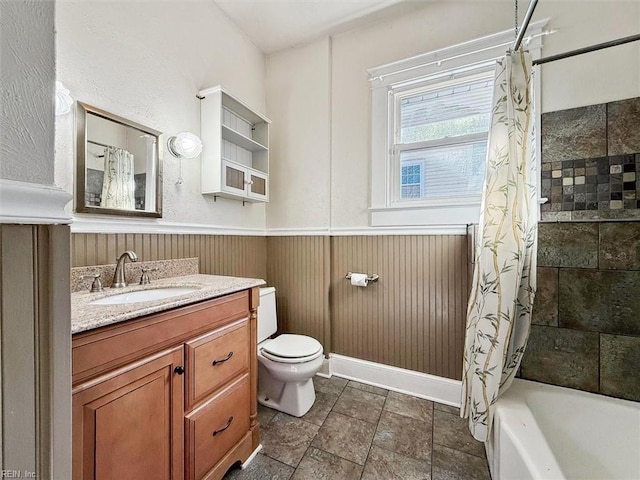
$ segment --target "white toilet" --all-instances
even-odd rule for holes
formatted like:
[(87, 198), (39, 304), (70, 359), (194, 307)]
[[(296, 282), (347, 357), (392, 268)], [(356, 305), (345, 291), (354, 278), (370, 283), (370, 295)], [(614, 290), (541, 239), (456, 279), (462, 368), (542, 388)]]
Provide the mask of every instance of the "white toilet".
[(258, 311), (258, 400), (260, 404), (294, 416), (299, 417), (308, 412), (315, 400), (315, 392), (312, 378), (319, 371), (323, 364), (323, 347), (315, 338), (303, 335), (283, 334), (274, 339), (269, 339), (277, 330), (275, 287), (260, 288), (260, 303)]

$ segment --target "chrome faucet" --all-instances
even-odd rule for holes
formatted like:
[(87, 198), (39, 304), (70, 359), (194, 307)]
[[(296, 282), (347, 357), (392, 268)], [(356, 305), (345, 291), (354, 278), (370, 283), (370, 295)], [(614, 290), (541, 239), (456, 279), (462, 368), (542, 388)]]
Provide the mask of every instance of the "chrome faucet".
[(122, 288), (127, 286), (125, 271), (125, 262), (128, 257), (131, 262), (136, 262), (138, 258), (136, 253), (132, 251), (125, 251), (118, 258), (111, 288)]

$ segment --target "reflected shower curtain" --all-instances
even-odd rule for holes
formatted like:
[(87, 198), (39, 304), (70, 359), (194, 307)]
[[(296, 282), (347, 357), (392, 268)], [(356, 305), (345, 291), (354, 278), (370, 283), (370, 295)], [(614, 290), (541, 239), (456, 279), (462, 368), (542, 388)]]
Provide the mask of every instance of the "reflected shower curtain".
[(126, 150), (114, 147), (106, 147), (104, 155), (104, 174), (101, 207), (135, 210), (135, 203), (134, 155)]
[(475, 248), (475, 261), (472, 288), (468, 306), (463, 372), (461, 417), (469, 419), (469, 429), (477, 440), (486, 441), (492, 426), (493, 406), (499, 395), (509, 387), (520, 364), (528, 338), (536, 282), (537, 219), (537, 165), (535, 157), (534, 122), (531, 73), (532, 65), (529, 54), (521, 51), (506, 54), (496, 67), (491, 128), (488, 141), (486, 174), (479, 227)]

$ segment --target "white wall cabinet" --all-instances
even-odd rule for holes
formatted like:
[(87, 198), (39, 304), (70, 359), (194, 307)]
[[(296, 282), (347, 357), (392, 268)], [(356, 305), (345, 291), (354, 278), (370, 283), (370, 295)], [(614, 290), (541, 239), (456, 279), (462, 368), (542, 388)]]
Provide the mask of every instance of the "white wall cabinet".
[(198, 92), (201, 99), (201, 135), (203, 143), (201, 188), (202, 194), (218, 196), (240, 200), (244, 202), (269, 202), (269, 119), (251, 109), (241, 101), (227, 93), (220, 85)]

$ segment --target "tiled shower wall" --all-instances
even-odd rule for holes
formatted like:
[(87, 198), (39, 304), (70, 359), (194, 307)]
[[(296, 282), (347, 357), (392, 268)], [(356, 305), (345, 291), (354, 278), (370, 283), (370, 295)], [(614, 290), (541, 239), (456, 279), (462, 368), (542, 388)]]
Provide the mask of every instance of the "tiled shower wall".
[(530, 338), (522, 364), (521, 374), (523, 378), (600, 393), (626, 399), (640, 400), (640, 222), (575, 222), (571, 223), (540, 223), (539, 228), (538, 265), (538, 290), (535, 301)]
[(542, 152), (541, 195), (549, 199), (541, 208), (542, 221), (556, 221), (640, 218), (640, 127), (640, 97), (614, 102), (542, 114)]
[(538, 252), (538, 285), (529, 344), (522, 363), (521, 376), (525, 378), (640, 401), (640, 222), (634, 222), (640, 217), (640, 97), (614, 102), (542, 114), (542, 196), (550, 199), (542, 208)]

